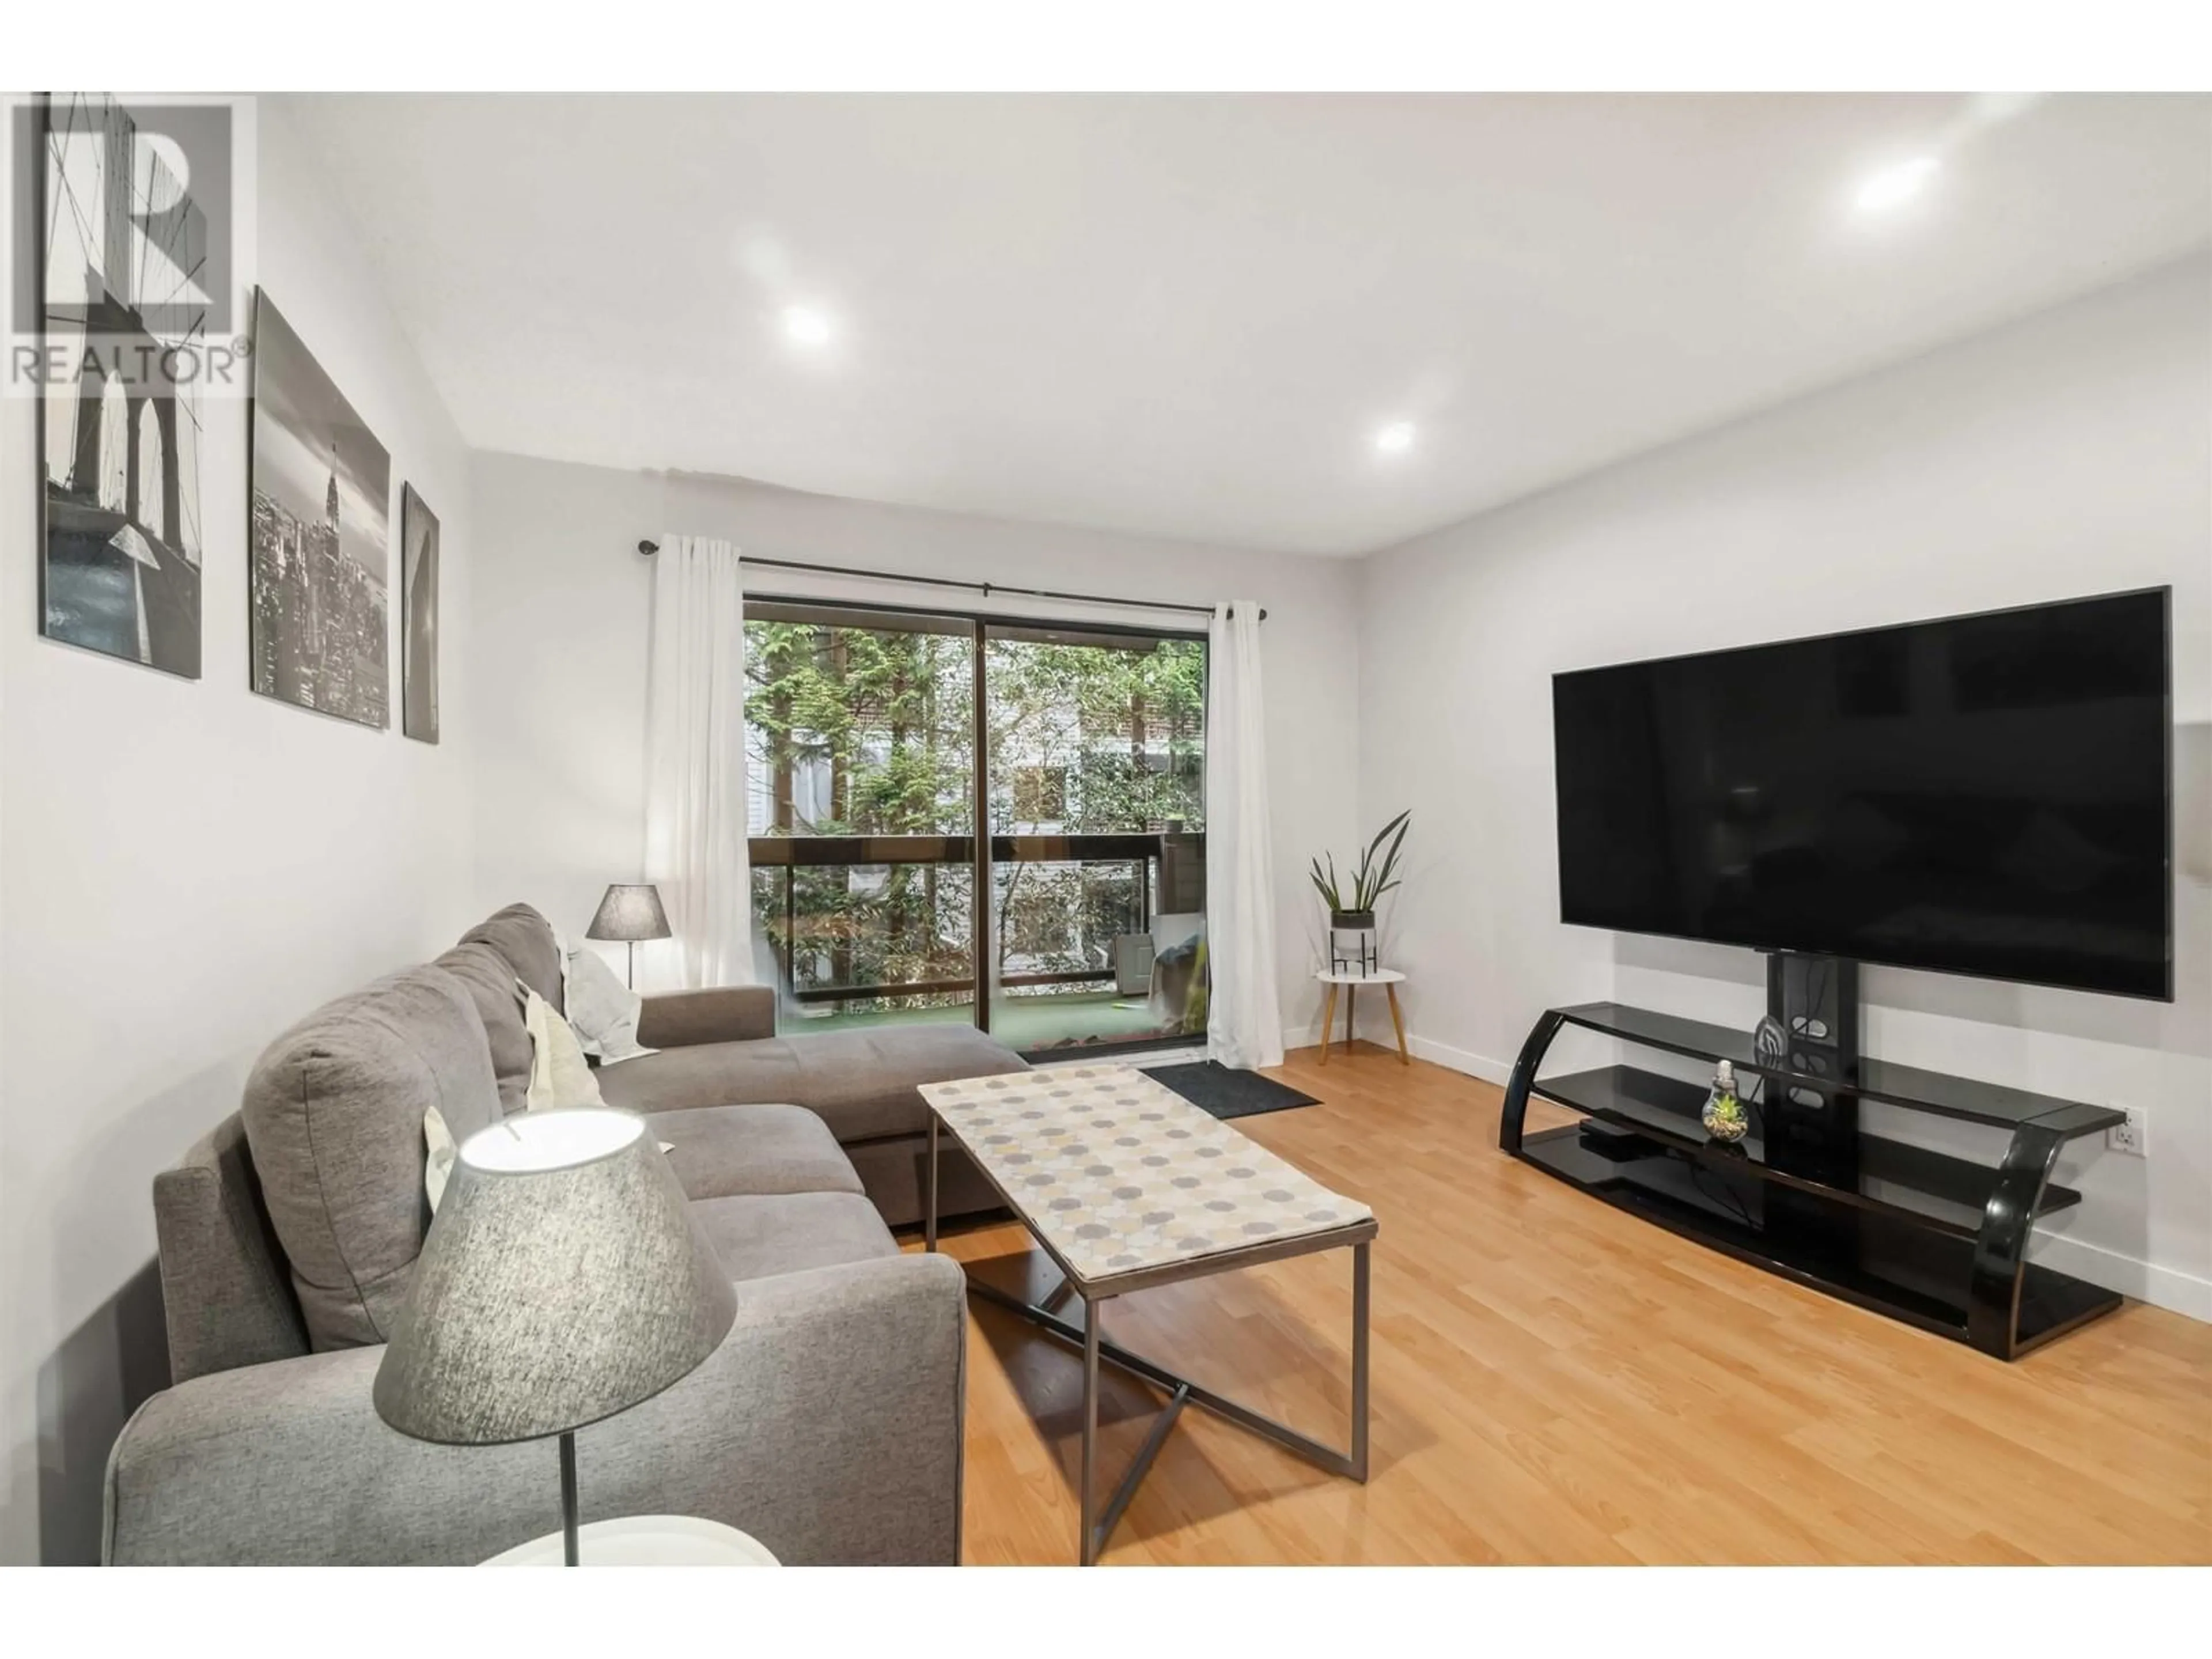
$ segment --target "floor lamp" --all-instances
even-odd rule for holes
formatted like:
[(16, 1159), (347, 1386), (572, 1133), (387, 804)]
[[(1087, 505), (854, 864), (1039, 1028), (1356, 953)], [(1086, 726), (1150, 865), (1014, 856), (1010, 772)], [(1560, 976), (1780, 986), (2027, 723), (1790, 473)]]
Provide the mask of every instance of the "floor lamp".
[(629, 951), (625, 981), (635, 991), (635, 944), (673, 936), (656, 887), (650, 884), (609, 885), (586, 932), (587, 939), (625, 942)]

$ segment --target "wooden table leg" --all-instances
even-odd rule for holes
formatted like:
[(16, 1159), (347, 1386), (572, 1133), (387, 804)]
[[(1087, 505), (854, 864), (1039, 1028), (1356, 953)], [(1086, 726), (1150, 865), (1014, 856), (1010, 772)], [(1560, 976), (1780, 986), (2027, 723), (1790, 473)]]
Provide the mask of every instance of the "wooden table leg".
[(1355, 1037), (1357, 985), (1346, 987), (1346, 1011), (1345, 1046), (1348, 1054), (1352, 1051)]
[(1385, 988), (1393, 1023), (1395, 1031), (1401, 1064), (1410, 1066), (1410, 1060), (1404, 1024), (1394, 983), (1387, 983)]
[(1326, 1065), (1332, 1039), (1332, 1031), (1338, 988), (1333, 981), (1327, 984), (1323, 1021), (1322, 1025), (1320, 1064)]

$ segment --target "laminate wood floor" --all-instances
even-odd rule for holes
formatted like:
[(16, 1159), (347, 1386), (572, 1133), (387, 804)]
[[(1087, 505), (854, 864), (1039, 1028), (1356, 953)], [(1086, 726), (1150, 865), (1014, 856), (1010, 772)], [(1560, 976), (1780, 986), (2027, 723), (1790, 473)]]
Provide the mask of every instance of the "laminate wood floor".
[[(1500, 1091), (1478, 1080), (1364, 1044), (1349, 1054), (1298, 1050), (1276, 1074), (1322, 1103), (1240, 1121), (1240, 1128), (1331, 1186), (1369, 1201), (1382, 1224), (1373, 1257), (1372, 1474), (1364, 1487), (1328, 1474), (1195, 1407), (1185, 1410), (1106, 1550), (1106, 1563), (2099, 1563), (2212, 1561), (2212, 1326), (2136, 1304), (2010, 1365), (1790, 1284), (1628, 1217), (1499, 1153), (1494, 1143)], [(1341, 1250), (1145, 1292), (1108, 1304), (1105, 1328), (1114, 1339), (1334, 1443), (1343, 1443), (1349, 1391), (1350, 1255)], [(1080, 1356), (1013, 1316), (971, 1297), (964, 1555), (971, 1564), (1073, 1563)], [(1152, 1391), (1107, 1366), (1102, 1392), (1101, 1479), (1110, 1492), (1158, 1406)], [(948, 1233), (943, 1248), (1012, 1286), (1025, 1274), (1041, 1292), (1057, 1275), (1009, 1222)], [(1540, 1103), (1529, 1127), (1572, 1119)]]

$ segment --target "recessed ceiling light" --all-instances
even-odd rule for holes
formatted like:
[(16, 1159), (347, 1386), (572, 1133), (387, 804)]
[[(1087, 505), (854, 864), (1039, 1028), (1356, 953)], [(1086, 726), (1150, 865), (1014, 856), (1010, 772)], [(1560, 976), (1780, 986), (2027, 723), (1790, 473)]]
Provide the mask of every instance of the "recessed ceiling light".
[(1859, 189), (1856, 204), (1862, 212), (1876, 213), (1887, 211), (1918, 195), (1931, 180), (1940, 164), (1935, 158), (1923, 156), (1885, 169), (1871, 176)]
[(787, 309), (782, 316), (785, 332), (791, 339), (802, 344), (817, 345), (827, 343), (833, 331), (829, 318), (817, 310), (807, 307), (795, 306)]
[(1415, 434), (1413, 424), (1406, 422), (1396, 422), (1384, 426), (1376, 434), (1374, 441), (1377, 449), (1386, 453), (1394, 453), (1406, 450), (1412, 445)]

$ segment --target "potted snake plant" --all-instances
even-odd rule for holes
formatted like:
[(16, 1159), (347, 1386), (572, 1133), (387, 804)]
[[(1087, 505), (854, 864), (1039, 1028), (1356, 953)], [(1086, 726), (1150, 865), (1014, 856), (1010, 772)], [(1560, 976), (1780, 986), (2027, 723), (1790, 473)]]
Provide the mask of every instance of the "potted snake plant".
[(1311, 860), (1310, 877), (1330, 912), (1330, 964), (1333, 971), (1372, 973), (1378, 965), (1374, 951), (1375, 906), (1382, 896), (1400, 884), (1395, 873), (1410, 821), (1410, 809), (1387, 823), (1363, 852), (1347, 888), (1341, 883), (1332, 854)]

